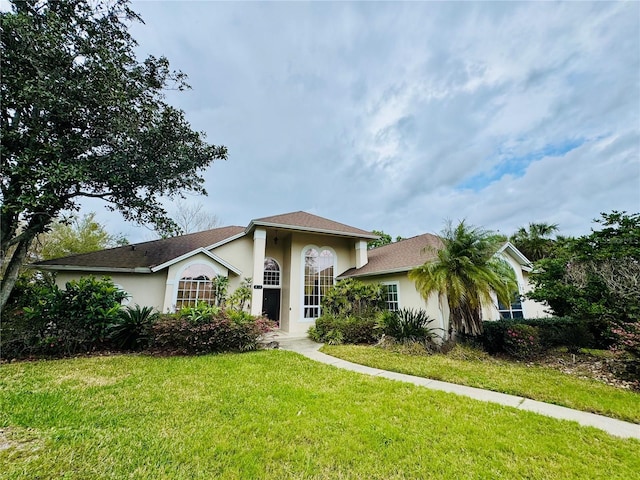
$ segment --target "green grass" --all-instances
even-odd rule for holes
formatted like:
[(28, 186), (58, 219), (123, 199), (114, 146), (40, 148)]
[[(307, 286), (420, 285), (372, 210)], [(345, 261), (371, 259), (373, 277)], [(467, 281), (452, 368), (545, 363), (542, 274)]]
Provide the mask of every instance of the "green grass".
[(0, 478), (134, 479), (252, 479), (403, 479), (407, 478), (568, 479), (631, 479), (640, 471), (640, 441), (619, 439), (592, 428), (398, 382), (361, 375), (314, 362), (292, 352), (266, 351), (236, 355), (160, 358), (140, 356), (114, 356), (0, 365)]
[(374, 347), (345, 345), (341, 346), (333, 346), (325, 345), (321, 351), (327, 354), (356, 363), (386, 370), (491, 390), (525, 397), (589, 412), (597, 413), (632, 422), (640, 423), (640, 394), (607, 385), (598, 381), (578, 378), (553, 369), (505, 361), (492, 358), (459, 359), (452, 355), (437, 354), (428, 356), (406, 355)]

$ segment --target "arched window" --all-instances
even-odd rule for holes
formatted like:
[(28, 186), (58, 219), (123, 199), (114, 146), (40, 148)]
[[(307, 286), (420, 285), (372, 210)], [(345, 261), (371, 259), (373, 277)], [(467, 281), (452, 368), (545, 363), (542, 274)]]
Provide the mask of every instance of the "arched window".
[(280, 268), (277, 262), (272, 258), (265, 258), (264, 264), (264, 268), (263, 285), (266, 287), (279, 287), (281, 279)]
[(304, 301), (303, 310), (305, 319), (311, 319), (318, 318), (321, 314), (321, 302), (323, 298), (334, 283), (334, 263), (335, 257), (332, 251), (325, 249), (317, 249), (312, 247), (304, 250)]
[(215, 290), (213, 281), (216, 277), (216, 273), (212, 267), (204, 264), (193, 264), (184, 270), (179, 281), (176, 302), (176, 310), (189, 306), (194, 306), (199, 302), (204, 302), (210, 304), (214, 303), (215, 299)]

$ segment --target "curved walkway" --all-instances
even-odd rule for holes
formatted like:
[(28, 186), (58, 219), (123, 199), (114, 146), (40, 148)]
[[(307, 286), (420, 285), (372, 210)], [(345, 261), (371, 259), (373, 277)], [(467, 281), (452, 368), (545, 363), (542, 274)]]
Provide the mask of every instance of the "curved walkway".
[(556, 405), (533, 400), (522, 397), (420, 377), (377, 369), (350, 362), (327, 355), (318, 351), (322, 344), (318, 344), (307, 338), (291, 338), (278, 336), (274, 339), (278, 342), (281, 349), (296, 352), (316, 361), (359, 373), (405, 382), (432, 389), (461, 395), (482, 401), (491, 402), (533, 412), (550, 417), (577, 422), (581, 425), (595, 427), (617, 437), (640, 439), (640, 425), (611, 418), (604, 416), (572, 409)]

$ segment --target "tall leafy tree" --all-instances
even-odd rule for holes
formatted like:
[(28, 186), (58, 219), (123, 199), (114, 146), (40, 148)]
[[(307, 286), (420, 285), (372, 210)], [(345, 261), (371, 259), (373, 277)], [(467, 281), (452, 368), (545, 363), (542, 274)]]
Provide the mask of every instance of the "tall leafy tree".
[(558, 225), (545, 223), (530, 223), (528, 228), (522, 227), (513, 235), (509, 239), (529, 260), (536, 261), (549, 255), (555, 242), (550, 236), (554, 233), (558, 231)]
[(128, 24), (142, 19), (129, 8), (127, 0), (69, 0), (63, 1), (13, 0), (11, 11), (1, 12), (0, 58), (2, 71), (0, 118), (2, 141), (0, 153), (1, 165), (0, 249), (2, 253), (2, 277), (0, 287), (0, 309), (4, 305), (13, 287), (20, 268), (35, 237), (47, 230), (63, 210), (78, 210), (80, 197), (103, 198), (110, 209), (119, 211), (127, 220), (153, 224), (161, 231), (170, 232), (178, 230), (159, 201), (161, 197), (180, 196), (185, 190), (205, 194), (201, 172), (214, 160), (227, 158), (226, 148), (205, 143), (204, 134), (192, 130), (182, 111), (165, 103), (164, 91), (169, 88), (179, 90), (188, 88), (184, 73), (171, 71), (167, 58), (150, 56), (140, 63), (134, 53), (135, 41), (128, 32)]
[(127, 244), (126, 238), (108, 233), (102, 224), (96, 221), (94, 211), (79, 218), (75, 217), (67, 221), (56, 220), (49, 231), (39, 236), (34, 243), (33, 255), (37, 259), (45, 260), (78, 254), (86, 253)]
[[(390, 235), (381, 230), (374, 230), (371, 232), (379, 237), (378, 239), (369, 241), (367, 245), (369, 250), (375, 248), (393, 243), (394, 241)], [(399, 242), (399, 241), (403, 240), (403, 237), (399, 236), (396, 236), (395, 242)]]
[(419, 291), (426, 300), (433, 292), (437, 292), (441, 303), (447, 302), (450, 311), (449, 328), (449, 335), (458, 332), (476, 335), (482, 333), (481, 309), (483, 304), (490, 304), (492, 300), (491, 296), (494, 292), (503, 304), (510, 304), (517, 289), (517, 285), (514, 272), (508, 263), (496, 255), (499, 246), (491, 232), (468, 225), (463, 221), (454, 227), (450, 222), (440, 236), (444, 246), (436, 251), (436, 258), (409, 272), (409, 278), (414, 281)]

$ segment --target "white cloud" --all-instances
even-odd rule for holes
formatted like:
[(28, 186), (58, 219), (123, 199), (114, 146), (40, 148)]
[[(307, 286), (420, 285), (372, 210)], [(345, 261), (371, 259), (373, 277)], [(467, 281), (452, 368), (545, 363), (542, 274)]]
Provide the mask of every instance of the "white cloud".
[[(532, 221), (558, 222), (564, 234), (586, 233), (598, 212), (616, 209), (640, 212), (640, 3), (306, 3), (134, 2), (147, 24), (132, 30), (142, 53), (166, 54), (173, 66), (187, 72), (194, 90), (168, 98), (185, 111), (195, 127), (208, 133), (209, 141), (229, 146), (230, 161), (214, 163), (206, 175), (210, 207), (227, 224), (247, 224), (251, 218), (302, 209), (357, 226), (406, 236), (441, 229), (444, 218), (467, 218), (473, 223), (508, 233)], [(469, 179), (507, 168), (512, 158), (528, 159), (517, 176), (505, 175), (473, 192), (459, 189)], [(533, 153), (580, 140), (582, 144), (565, 155), (540, 158)]]

